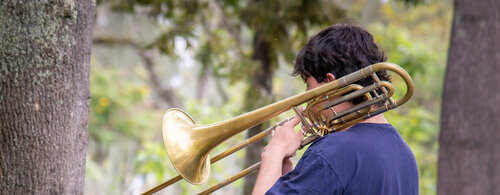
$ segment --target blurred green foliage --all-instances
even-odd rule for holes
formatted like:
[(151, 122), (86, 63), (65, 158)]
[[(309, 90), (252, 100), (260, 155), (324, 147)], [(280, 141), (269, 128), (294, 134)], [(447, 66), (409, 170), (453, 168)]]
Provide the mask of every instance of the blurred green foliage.
[[(377, 23), (369, 26), (369, 30), (374, 34), (374, 38), (385, 49), (389, 61), (400, 65), (408, 71), (415, 83), (415, 93), (410, 102), (403, 106), (385, 114), (388, 121), (395, 126), (413, 151), (418, 163), (420, 180), (420, 194), (435, 194), (437, 189), (437, 167), (439, 124), (441, 99), (448, 45), (447, 43), (450, 24), (443, 21), (451, 21), (451, 10), (445, 13), (441, 4), (432, 4), (420, 9), (415, 9), (405, 15), (403, 19), (387, 7), (381, 8), (387, 12), (386, 17), (393, 15), (395, 19), (394, 23), (386, 24)], [(415, 18), (426, 16), (431, 13), (443, 16), (432, 20), (415, 22)], [(401, 97), (406, 88), (400, 81), (395, 97)], [(410, 26), (406, 23), (400, 23), (400, 20), (407, 20), (415, 23)], [(435, 29), (447, 29), (445, 32)], [(430, 9), (437, 12), (429, 12)]]
[[(114, 0), (107, 2), (102, 1), (99, 6), (104, 10), (109, 3), (114, 10), (129, 11), (132, 16), (144, 10), (158, 21), (158, 28), (163, 32), (151, 42), (141, 43), (141, 49), (151, 49), (168, 58), (164, 63), (171, 66), (158, 66), (157, 71), (166, 86), (172, 83), (171, 75), (178, 75), (185, 80), (176, 90), (176, 94), (182, 99), (185, 110), (200, 124), (207, 124), (231, 118), (243, 112), (248, 89), (252, 89), (248, 82), (248, 77), (256, 63), (251, 59), (252, 39), (252, 26), (268, 25), (267, 34), (280, 54), (275, 54), (276, 70), (273, 81), (273, 96), (282, 99), (305, 90), (301, 79), (289, 77), (295, 52), (305, 43), (307, 37), (329, 24), (340, 19), (335, 16), (312, 16), (305, 29), (298, 21), (304, 11), (309, 9), (313, 12), (318, 9), (316, 1), (278, 1), (272, 4), (249, 3), (245, 1), (223, 1), (227, 22), (233, 26), (241, 37), (237, 38), (231, 29), (222, 26), (210, 1), (199, 1)], [(86, 194), (134, 194), (142, 192), (178, 174), (168, 160), (161, 136), (161, 116), (168, 107), (160, 103), (155, 90), (148, 81), (148, 75), (140, 63), (132, 63), (135, 68), (108, 61), (97, 60), (99, 54), (94, 54), (91, 64), (91, 115), (89, 125), (90, 136), (87, 163)], [(364, 24), (386, 52), (389, 61), (400, 65), (409, 72), (415, 83), (415, 95), (409, 103), (384, 115), (395, 126), (414, 152), (419, 168), (421, 194), (435, 194), (436, 190), (439, 119), (442, 86), (448, 46), (448, 40), (452, 10), (450, 1), (419, 1), (418, 6), (411, 0), (406, 5), (400, 1), (388, 1), (377, 8), (376, 17), (372, 22)], [(245, 151), (241, 151), (213, 165), (208, 182), (200, 186), (191, 185), (184, 181), (165, 190), (175, 194), (187, 194), (200, 191), (241, 170)], [(359, 0), (348, 3), (334, 4), (338, 12), (359, 20), (365, 1)], [(216, 97), (195, 98), (195, 86), (208, 81), (200, 79), (207, 70), (209, 76), (222, 90), (210, 85), (208, 90), (217, 92)], [(179, 60), (184, 53), (178, 53), (179, 38), (185, 41), (185, 47), (181, 49), (189, 52), (190, 58), (197, 60), (194, 67), (188, 67)], [(244, 139), (245, 132), (223, 143), (212, 152), (213, 156)], [(241, 195), (243, 182), (238, 181), (224, 188), (224, 193)], [(396, 96), (400, 97), (405, 90), (405, 86), (396, 80), (398, 89)], [(274, 15), (258, 9), (266, 6), (280, 14)], [(123, 49), (123, 45), (116, 46), (110, 45), (107, 49), (119, 48)], [(186, 73), (177, 71), (172, 64), (180, 69), (187, 69)], [(271, 121), (275, 122), (287, 116), (281, 116)], [(304, 149), (293, 160), (298, 161)]]
[[(158, 126), (148, 122), (153, 118), (158, 118), (156, 111), (147, 111), (153, 107), (147, 105), (147, 103), (143, 101), (145, 97), (151, 92), (148, 86), (143, 84), (131, 82), (123, 78), (123, 75), (114, 67), (109, 68), (93, 67), (90, 81), (92, 97), (91, 106), (91, 114), (92, 118), (89, 124), (90, 136), (96, 141), (100, 143), (110, 143), (114, 142), (117, 135), (128, 137), (136, 137), (143, 136), (142, 132), (137, 130), (144, 129), (150, 129)], [(136, 110), (144, 110), (144, 112), (136, 112)]]
[[(116, 193), (123, 179), (115, 179), (121, 177), (120, 175), (114, 176), (106, 176), (106, 169), (115, 166), (111, 161), (112, 153), (116, 151), (111, 148), (114, 146), (124, 147), (121, 142), (131, 140), (136, 140), (140, 141), (152, 138), (152, 129), (156, 129), (160, 128), (161, 114), (159, 110), (154, 109), (150, 102), (145, 101), (145, 97), (149, 96), (150, 90), (148, 86), (143, 83), (131, 81), (125, 78), (122, 71), (117, 67), (108, 67), (92, 66), (90, 81), (92, 98), (91, 103), (91, 112), (89, 124), (89, 154), (87, 162), (87, 175), (92, 175), (97, 178), (96, 174), (101, 176), (95, 180), (105, 180), (105, 177), (114, 177), (110, 180), (117, 180), (111, 183), (113, 187), (107, 188), (105, 192), (113, 194)], [(160, 147), (154, 148), (155, 144), (147, 141), (144, 145), (148, 152), (153, 153), (155, 157), (161, 158), (155, 155), (166, 157), (164, 152), (159, 153), (154, 151)], [(154, 171), (161, 176), (165, 170)], [(137, 159), (143, 158), (138, 151)], [(149, 171), (151, 169), (142, 168), (142, 170)], [(126, 150), (117, 151), (126, 153)], [(147, 161), (150, 162), (161, 162), (159, 161)]]

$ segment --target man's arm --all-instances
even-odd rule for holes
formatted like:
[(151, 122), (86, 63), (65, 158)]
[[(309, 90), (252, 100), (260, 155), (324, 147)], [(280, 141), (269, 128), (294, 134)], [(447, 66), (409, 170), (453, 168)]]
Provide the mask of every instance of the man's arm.
[(288, 122), (282, 125), (277, 127), (274, 135), (269, 143), (265, 148), (263, 153), (261, 155), (262, 160), (261, 164), (254, 189), (252, 194), (255, 195), (265, 194), (274, 184), (279, 178), (282, 174), (283, 168), (283, 163), (289, 163), (288, 158), (292, 156), (296, 151), (299, 147), (302, 140), (303, 140), (303, 136), (301, 132), (295, 132), (293, 128), (300, 122), (300, 117), (296, 117)]
[(261, 156), (262, 156), (261, 166), (260, 167), (255, 185), (252, 194), (255, 195), (265, 194), (274, 184), (279, 178), (282, 174), (282, 167), (283, 157), (264, 152)]

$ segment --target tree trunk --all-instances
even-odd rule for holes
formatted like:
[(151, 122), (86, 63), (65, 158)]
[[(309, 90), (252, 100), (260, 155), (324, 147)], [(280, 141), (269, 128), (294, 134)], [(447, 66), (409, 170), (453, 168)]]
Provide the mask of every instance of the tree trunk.
[[(273, 74), (271, 66), (270, 53), (270, 43), (263, 36), (261, 31), (259, 29), (254, 36), (253, 51), (253, 59), (259, 62), (258, 68), (252, 71), (252, 82), (250, 88), (248, 89), (245, 102), (247, 102), (245, 106), (247, 111), (251, 111), (266, 105), (270, 103), (272, 87), (272, 78)], [(262, 141), (259, 141), (247, 147), (245, 159), (245, 168), (250, 166), (259, 161), (261, 154), (266, 143)], [(244, 178), (244, 194), (251, 194), (254, 186), (257, 175), (256, 172), (249, 175)], [(263, 125), (261, 124), (251, 128), (246, 135), (249, 138), (259, 133), (263, 130)]]
[(88, 140), (88, 121), (90, 96), (89, 87), (89, 67), (92, 26), (95, 6), (95, 1), (87, 0), (76, 1), (72, 0), (30, 1), (4, 0), (0, 2), (0, 144), (0, 194), (83, 194), (84, 187), (86, 147)]
[(500, 11), (500, 2), (495, 0), (483, 0), (479, 1), (455, 0), (455, 11), (443, 97), (438, 176), (438, 193), (443, 195), (452, 194), (456, 195), (465, 194), (483, 195), (490, 194), (500, 194), (500, 153), (500, 65)]

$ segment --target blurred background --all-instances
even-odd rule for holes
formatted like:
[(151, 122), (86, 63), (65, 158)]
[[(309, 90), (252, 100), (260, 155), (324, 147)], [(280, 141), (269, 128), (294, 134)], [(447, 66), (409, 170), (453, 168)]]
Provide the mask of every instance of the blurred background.
[[(86, 168), (85, 194), (139, 194), (177, 175), (168, 158), (163, 145), (161, 129), (162, 116), (167, 109), (174, 107), (181, 108), (191, 115), (198, 124), (206, 124), (225, 120), (304, 91), (305, 86), (301, 79), (290, 75), (297, 51), (304, 45), (308, 38), (320, 30), (335, 23), (356, 22), (367, 28), (385, 51), (389, 61), (400, 65), (409, 72), (415, 83), (415, 94), (410, 102), (385, 114), (387, 119), (395, 126), (414, 152), (419, 168), (421, 194), (436, 194), (438, 140), (442, 89), (448, 49), (453, 8), (451, 0), (381, 0), (377, 1), (359, 0), (348, 1), (334, 0), (302, 0), (253, 1), (245, 0), (170, 0), (98, 0), (93, 36), (90, 83), (92, 96)], [(242, 150), (212, 165), (209, 179), (205, 184), (198, 186), (181, 181), (163, 190), (157, 194), (190, 194), (201, 191), (245, 168), (252, 161), (259, 160), (264, 141), (248, 151)], [(216, 194), (245, 194), (251, 181), (239, 180), (219, 190)], [(212, 156), (242, 141), (252, 132), (244, 132), (225, 142), (212, 152)], [(267, 125), (294, 114), (288, 113), (271, 120)], [(405, 92), (404, 86), (400, 83), (400, 92)], [(293, 159), (297, 162), (303, 150)]]

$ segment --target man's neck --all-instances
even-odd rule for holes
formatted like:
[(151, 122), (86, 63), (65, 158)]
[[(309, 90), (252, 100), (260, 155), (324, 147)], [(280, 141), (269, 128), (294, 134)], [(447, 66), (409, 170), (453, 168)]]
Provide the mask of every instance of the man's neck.
[[(371, 123), (384, 124), (388, 124), (388, 122), (385, 118), (383, 114), (379, 114), (379, 115), (374, 116), (368, 119), (364, 120), (358, 123)], [(355, 125), (352, 125), (348, 127), (340, 131), (345, 131), (350, 129), (350, 128)]]
[(388, 122), (385, 118), (383, 114), (379, 114), (377, 115), (362, 121), (359, 123), (374, 123), (387, 124)]

